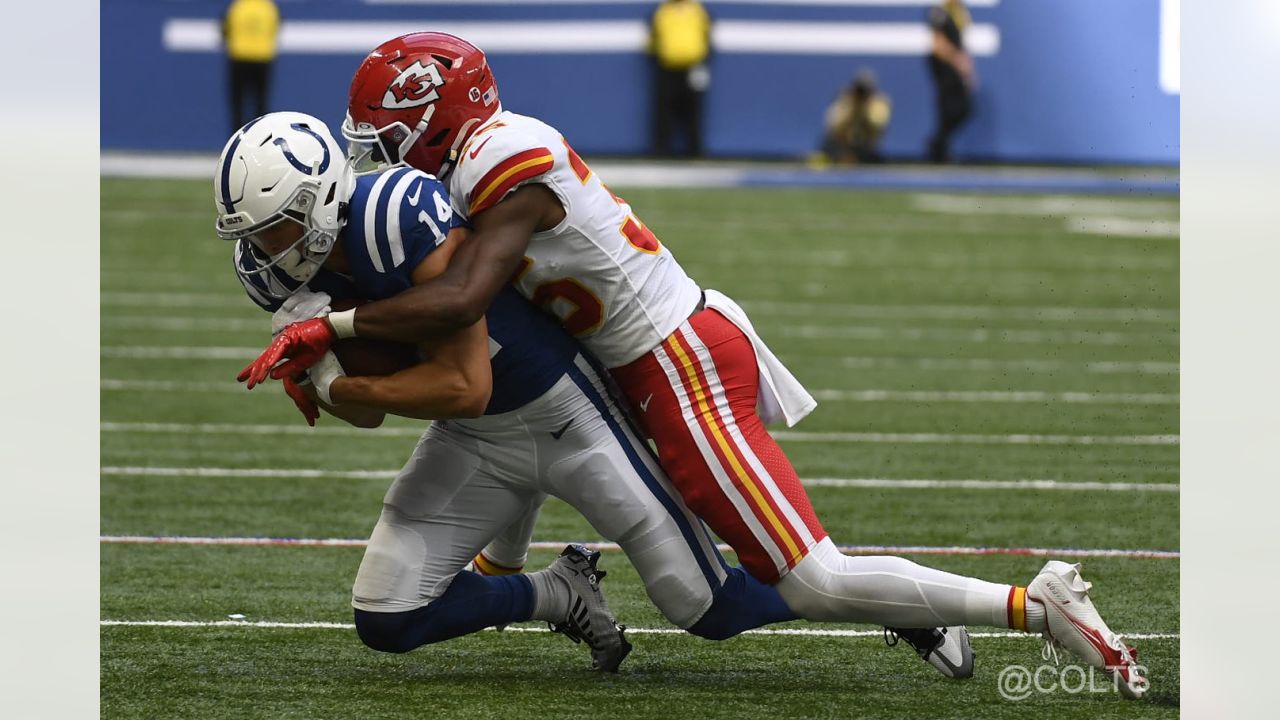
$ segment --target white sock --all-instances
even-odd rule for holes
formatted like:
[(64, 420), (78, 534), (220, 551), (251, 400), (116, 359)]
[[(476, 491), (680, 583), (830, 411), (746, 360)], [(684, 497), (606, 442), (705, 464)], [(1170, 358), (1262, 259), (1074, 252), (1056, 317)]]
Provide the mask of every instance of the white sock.
[(547, 569), (525, 575), (532, 583), (534, 594), (534, 606), (531, 619), (548, 621), (554, 623), (561, 623), (567, 618), (572, 598), (572, 594), (567, 582), (558, 575)]
[(1026, 631), (1030, 633), (1043, 633), (1047, 628), (1047, 620), (1045, 606), (1040, 602), (1032, 600), (1027, 600), (1025, 608), (1026, 627)]

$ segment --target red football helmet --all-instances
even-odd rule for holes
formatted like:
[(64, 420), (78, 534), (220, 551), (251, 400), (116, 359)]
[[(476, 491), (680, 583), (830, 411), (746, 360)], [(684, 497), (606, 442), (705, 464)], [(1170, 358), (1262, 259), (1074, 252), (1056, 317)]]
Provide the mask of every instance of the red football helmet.
[(463, 39), (441, 32), (411, 33), (386, 42), (373, 50), (356, 71), (350, 87), (348, 113), (341, 131), (349, 143), (348, 155), (356, 172), (366, 172), (404, 164), (440, 176), (447, 174), (468, 136), (501, 109), (495, 82), (483, 52)]

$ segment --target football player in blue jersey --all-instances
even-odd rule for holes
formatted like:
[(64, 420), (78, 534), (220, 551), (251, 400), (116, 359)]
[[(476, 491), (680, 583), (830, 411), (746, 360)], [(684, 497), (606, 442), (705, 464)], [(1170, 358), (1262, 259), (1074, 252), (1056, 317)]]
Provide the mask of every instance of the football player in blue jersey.
[[(447, 420), (430, 425), (391, 487), (354, 583), (352, 603), (360, 639), (375, 649), (397, 653), (495, 625), (537, 618), (590, 645), (595, 667), (613, 672), (631, 648), (599, 590), (598, 553), (571, 545), (549, 569), (525, 575), (483, 576), (464, 569), (484, 546), (552, 494), (571, 504), (605, 537), (619, 544), (639, 573), (652, 600), (672, 623), (702, 637), (722, 639), (764, 624), (795, 619), (776, 591), (724, 562), (702, 522), (688, 510), (607, 391), (599, 371), (555, 321), (510, 289), (500, 292), (482, 321), (421, 349), (421, 363), (388, 376), (348, 377), (328, 350), (304, 375), (294, 378), (290, 361), (272, 370), (311, 424), (321, 408), (358, 426), (378, 425), (384, 413)], [(409, 167), (355, 177), (323, 122), (299, 113), (272, 113), (241, 128), (224, 147), (214, 181), (218, 235), (235, 243), (235, 270), (252, 300), (273, 313), (273, 328), (324, 314), (337, 299), (381, 299), (440, 274), (467, 232), (438, 179)]]

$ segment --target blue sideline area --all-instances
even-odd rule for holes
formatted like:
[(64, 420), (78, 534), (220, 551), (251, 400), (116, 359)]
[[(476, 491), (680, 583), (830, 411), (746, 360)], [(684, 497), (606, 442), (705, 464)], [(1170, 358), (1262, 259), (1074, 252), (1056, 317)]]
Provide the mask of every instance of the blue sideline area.
[[(887, 191), (1094, 194), (1176, 196), (1181, 186), (1177, 170), (1132, 169), (1038, 168), (999, 166), (935, 167), (913, 166), (887, 166), (818, 170), (790, 164), (760, 163), (691, 163), (589, 160), (593, 169), (615, 187), (669, 187), (692, 188), (756, 187), (835, 188)], [(106, 152), (100, 156), (102, 177), (135, 177), (209, 179), (217, 161), (215, 155)]]

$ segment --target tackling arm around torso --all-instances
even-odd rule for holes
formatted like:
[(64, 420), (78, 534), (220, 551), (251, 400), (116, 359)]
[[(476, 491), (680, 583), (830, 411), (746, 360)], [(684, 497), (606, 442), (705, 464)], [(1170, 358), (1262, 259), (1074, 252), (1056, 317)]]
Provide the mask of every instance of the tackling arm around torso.
[(509, 282), (518, 268), (533, 233), (555, 227), (564, 219), (566, 213), (553, 193), (544, 186), (533, 184), (518, 188), (499, 203), (472, 218), (472, 235), (460, 246), (444, 271), (426, 282), (415, 282), (415, 286), (393, 297), (360, 306), (354, 314), (355, 330), (357, 336), (405, 342), (423, 342), (470, 326), (481, 319), (497, 292)]

